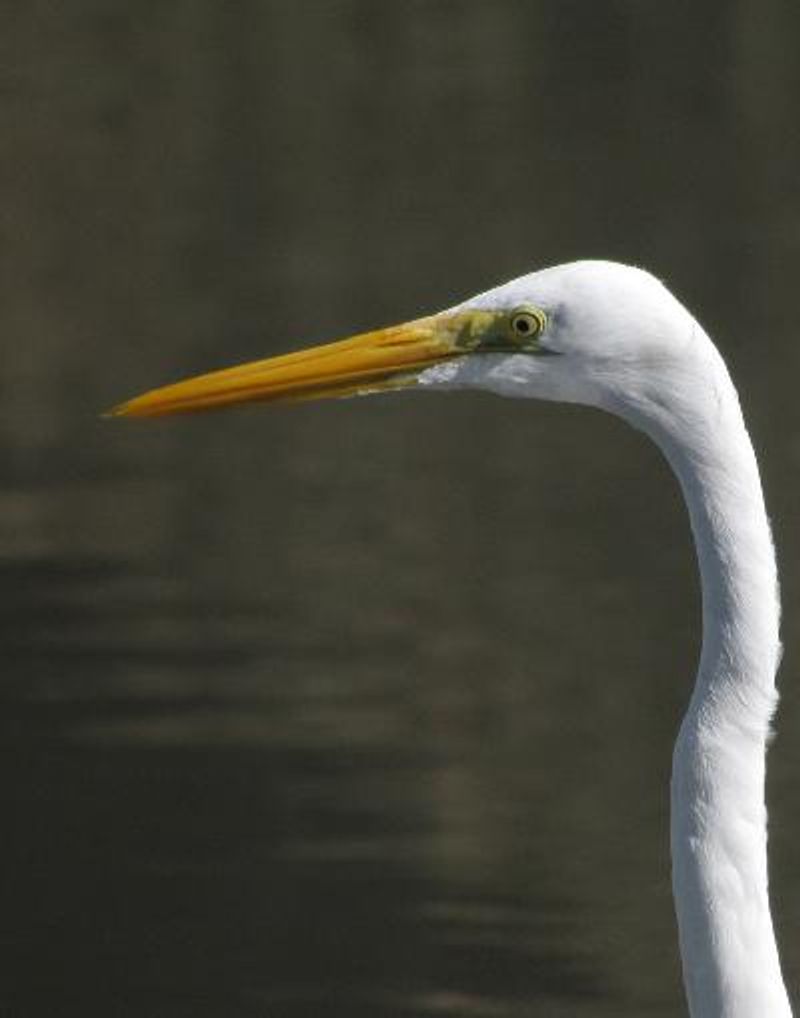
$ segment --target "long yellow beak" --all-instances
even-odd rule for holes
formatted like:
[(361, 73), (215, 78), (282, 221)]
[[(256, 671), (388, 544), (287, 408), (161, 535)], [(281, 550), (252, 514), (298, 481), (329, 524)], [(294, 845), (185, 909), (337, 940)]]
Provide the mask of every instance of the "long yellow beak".
[(253, 401), (289, 401), (345, 396), (413, 385), (421, 371), (437, 362), (465, 354), (492, 340), (498, 315), (493, 312), (471, 310), (439, 314), (342, 340), (209, 373), (147, 392), (113, 408), (108, 415), (124, 417), (149, 417), (193, 412)]

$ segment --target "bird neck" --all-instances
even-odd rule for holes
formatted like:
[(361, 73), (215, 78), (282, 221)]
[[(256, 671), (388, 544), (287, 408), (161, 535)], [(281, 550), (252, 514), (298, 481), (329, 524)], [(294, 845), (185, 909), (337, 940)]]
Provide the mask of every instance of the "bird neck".
[(671, 838), (673, 885), (686, 990), (691, 1018), (784, 1018), (791, 1013), (781, 973), (768, 900), (766, 817), (764, 790), (766, 745), (776, 701), (775, 675), (779, 659), (779, 605), (775, 557), (756, 459), (729, 374), (709, 339), (699, 336), (703, 365), (696, 378), (679, 380), (680, 406), (660, 407), (635, 422), (660, 445), (680, 482), (690, 517), (701, 577), (703, 618), (702, 652), (694, 691), (675, 746), (671, 790)]

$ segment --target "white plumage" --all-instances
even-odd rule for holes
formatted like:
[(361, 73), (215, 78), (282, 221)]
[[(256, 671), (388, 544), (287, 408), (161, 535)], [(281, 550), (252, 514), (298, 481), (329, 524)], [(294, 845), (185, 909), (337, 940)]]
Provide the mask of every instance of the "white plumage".
[(674, 892), (686, 989), (692, 1018), (784, 1018), (791, 1013), (780, 969), (768, 899), (764, 788), (766, 743), (776, 702), (775, 675), (780, 655), (778, 590), (774, 551), (754, 452), (744, 423), (737, 394), (721, 357), (703, 329), (657, 280), (642, 271), (610, 263), (579, 262), (528, 276), (467, 302), (466, 306), (513, 306), (531, 301), (546, 310), (552, 331), (542, 341), (563, 357), (485, 355), (447, 363), (424, 372), (419, 383), (436, 387), (476, 386), (508, 396), (527, 396), (589, 404), (614, 413), (649, 435), (664, 453), (680, 483), (689, 512), (702, 579), (703, 647), (695, 688), (675, 746), (673, 759), (671, 837)]
[(190, 411), (237, 402), (349, 395), (413, 386), (424, 389), (475, 387), (505, 396), (566, 401), (594, 406), (618, 415), (650, 436), (667, 458), (680, 483), (689, 512), (702, 582), (703, 642), (696, 684), (674, 748), (671, 790), (671, 840), (674, 894), (686, 991), (692, 1018), (787, 1018), (791, 1011), (782, 978), (769, 907), (764, 790), (766, 745), (776, 700), (775, 675), (779, 658), (779, 606), (775, 558), (756, 460), (730, 376), (713, 343), (686, 309), (649, 273), (613, 263), (586, 261), (552, 268), (517, 279), (434, 316), (334, 343), (206, 375), (148, 393), (116, 409), (120, 416), (146, 416)]

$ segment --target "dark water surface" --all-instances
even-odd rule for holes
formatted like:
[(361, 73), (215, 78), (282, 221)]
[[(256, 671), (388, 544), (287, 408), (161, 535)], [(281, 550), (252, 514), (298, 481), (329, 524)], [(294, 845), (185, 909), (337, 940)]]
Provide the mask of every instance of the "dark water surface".
[(501, 401), (484, 395), (402, 396), (142, 424), (98, 420), (98, 411), (152, 383), (430, 311), (532, 268), (577, 257), (606, 256), (646, 265), (669, 281), (718, 339), (738, 381), (761, 459), (781, 557), (786, 614), (783, 701), (769, 775), (773, 896), (788, 981), (800, 986), (800, 692), (798, 526), (797, 290), (800, 265), (798, 5), (777, 0), (690, 4), (540, 2), (140, 4), (83, 0), (67, 5), (8, 3), (0, 43), (0, 392), (0, 746), (3, 802), (0, 1013), (4, 1017), (404, 1016), (662, 1016), (683, 1014), (668, 876), (667, 789), (671, 743), (690, 688), (698, 644), (698, 594), (685, 514), (667, 467), (641, 437), (590, 411)]

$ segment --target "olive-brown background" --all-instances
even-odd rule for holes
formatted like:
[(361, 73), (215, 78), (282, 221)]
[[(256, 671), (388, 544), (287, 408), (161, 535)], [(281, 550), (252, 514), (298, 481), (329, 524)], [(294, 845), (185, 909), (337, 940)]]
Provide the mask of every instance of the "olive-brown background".
[(683, 1013), (668, 880), (667, 791), (671, 742), (691, 683), (698, 642), (698, 593), (685, 513), (665, 464), (640, 435), (587, 410), (501, 401), (481, 394), (388, 397), (144, 424), (99, 420), (102, 409), (140, 389), (190, 373), (417, 315), (537, 267), (579, 257), (609, 257), (647, 266), (666, 280), (718, 340), (737, 380), (761, 460), (782, 564), (786, 625), (779, 736), (770, 755), (772, 891), (787, 978), (800, 984), (798, 533), (798, 355), (800, 6), (785, 0), (688, 3), (589, 0), (265, 3), (5, 0), (0, 13), (0, 766), (2, 777), (0, 1015), (16, 1018), (57, 1015), (222, 1018), (245, 1016), (664, 1016)]

